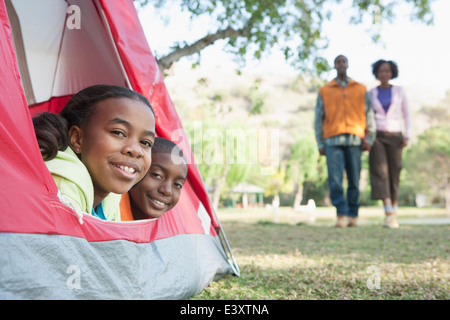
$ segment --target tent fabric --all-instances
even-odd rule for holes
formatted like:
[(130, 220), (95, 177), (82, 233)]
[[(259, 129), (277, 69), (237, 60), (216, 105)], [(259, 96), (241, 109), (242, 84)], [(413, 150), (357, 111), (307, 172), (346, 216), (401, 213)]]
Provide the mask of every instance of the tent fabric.
[[(122, 240), (89, 243), (85, 239), (58, 235), (46, 235), (7, 233), (0, 233), (0, 299), (7, 299), (168, 299), (185, 299), (198, 293), (212, 281), (229, 271), (229, 265), (216, 262), (224, 259), (221, 253), (221, 246), (216, 237), (197, 235), (180, 235), (150, 243), (140, 244)], [(120, 254), (120, 259), (116, 258)]]
[[(81, 7), (82, 26), (80, 30), (65, 30), (56, 32), (58, 40), (40, 35), (40, 40), (53, 39), (53, 45), (44, 45), (45, 50), (52, 53), (42, 58), (38, 42), (30, 47), (30, 35), (23, 35), (21, 41), (17, 40), (17, 33), (29, 30), (51, 30), (47, 28), (30, 28), (27, 24), (42, 18), (37, 14), (24, 19), (23, 0), (1, 0), (0, 5), (0, 74), (2, 78), (0, 85), (0, 156), (3, 165), (0, 169), (0, 202), (2, 206), (0, 216), (0, 298), (29, 299), (67, 298), (88, 299), (141, 298), (150, 299), (183, 299), (199, 292), (211, 281), (229, 273), (239, 273), (220, 224), (211, 207), (198, 169), (194, 163), (189, 164), (188, 178), (177, 206), (160, 219), (125, 222), (104, 221), (89, 215), (81, 216), (60, 202), (56, 186), (42, 159), (35, 137), (30, 114), (43, 111), (58, 112), (73, 94), (83, 87), (97, 83), (104, 83), (128, 85), (148, 98), (155, 110), (157, 135), (171, 139), (174, 131), (183, 143), (184, 153), (191, 153), (178, 116), (168, 94), (155, 59), (150, 51), (131, 0), (76, 1), (50, 0), (40, 1), (35, 7), (56, 6), (75, 4)], [(98, 68), (94, 77), (88, 72), (76, 72), (79, 65), (81, 70), (99, 58), (104, 56), (112, 75), (102, 79)], [(79, 269), (80, 288), (68, 285), (70, 275), (67, 270), (71, 266)], [(67, 14), (64, 10), (64, 18), (48, 16), (44, 20), (64, 22)], [(21, 68), (22, 79), (31, 79), (30, 84), (23, 89), (18, 64)], [(46, 58), (54, 57), (56, 43), (59, 48), (56, 62)], [(40, 70), (53, 70), (39, 79)], [(15, 51), (21, 48), (25, 51), (16, 56)], [(62, 14), (60, 8), (50, 14)], [(37, 61), (41, 69), (31, 65)], [(36, 82), (52, 81), (52, 85)], [(10, 24), (8, 15), (16, 20)], [(84, 56), (81, 51), (93, 53)]]
[[(18, 19), (17, 23), (12, 24), (14, 31), (20, 26), (20, 33), (30, 77), (33, 101), (27, 101), (31, 105), (47, 101), (52, 97), (71, 95), (87, 86), (99, 83), (105, 83), (126, 86), (125, 75), (120, 65), (118, 57), (107, 30), (99, 16), (96, 2), (79, 0), (74, 1), (46, 0), (41, 1), (30, 10), (29, 2), (21, 0), (7, 0), (11, 2)], [(80, 19), (82, 23), (79, 29), (68, 29), (66, 19), (67, 5), (75, 5), (80, 8)], [(17, 48), (18, 37), (17, 30), (14, 39)]]
[[(27, 224), (28, 216), (17, 213), (33, 212), (33, 215), (45, 217), (48, 210), (48, 203), (55, 199), (51, 194), (57, 195), (57, 191), (52, 178), (48, 172), (40, 154), (31, 120), (23, 92), (21, 88), (19, 71), (16, 64), (13, 44), (11, 40), (11, 30), (4, 2), (2, 0), (0, 7), (1, 30), (0, 35), (0, 65), (1, 69), (0, 94), (0, 151), (0, 159), (3, 164), (0, 170), (1, 183), (0, 184), (1, 222), (0, 226), (2, 229), (9, 228), (13, 225), (20, 225)], [(22, 179), (22, 178), (26, 178), (26, 184)]]

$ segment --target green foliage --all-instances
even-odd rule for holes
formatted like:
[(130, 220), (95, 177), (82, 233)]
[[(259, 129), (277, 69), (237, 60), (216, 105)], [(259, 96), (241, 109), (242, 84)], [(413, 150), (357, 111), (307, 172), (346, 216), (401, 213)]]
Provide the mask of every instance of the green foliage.
[(286, 170), (284, 166), (280, 166), (279, 170), (275, 174), (266, 176), (265, 191), (266, 189), (265, 195), (268, 196), (273, 195), (277, 195), (281, 193), (289, 193), (293, 191), (293, 184), (289, 181)]
[(448, 124), (439, 126), (432, 127), (426, 130), (423, 134), (419, 136), (418, 141), (407, 150), (405, 157), (405, 167), (408, 173), (408, 178), (416, 185), (416, 192), (422, 192), (427, 193), (430, 189), (434, 191), (440, 193), (444, 190), (450, 190), (450, 127)]
[(252, 87), (250, 89), (249, 96), (251, 103), (251, 105), (249, 109), (249, 114), (252, 115), (260, 114), (263, 112), (264, 102), (264, 98), (260, 91), (259, 90), (259, 86), (261, 81), (258, 78), (254, 83)]
[(306, 199), (314, 199), (316, 203), (320, 204), (326, 195), (325, 191), (327, 188), (327, 174), (325, 157), (321, 157), (319, 154), (313, 131), (311, 130), (306, 132), (291, 145), (290, 150), (290, 154), (287, 163), (287, 175), (290, 181), (294, 183)]
[(314, 132), (308, 131), (303, 134), (291, 147), (290, 152), (290, 156), (288, 161), (287, 172), (291, 179), (297, 183), (302, 184), (305, 180), (309, 179), (311, 180), (316, 178), (318, 174), (317, 168), (317, 164), (319, 159), (319, 154), (317, 149), (317, 145), (314, 136)]
[(432, 127), (428, 129), (421, 135), (419, 137), (418, 141), (408, 150), (407, 157), (407, 166), (410, 171), (414, 171), (416, 176), (427, 177), (426, 181), (434, 181), (441, 187), (443, 187), (442, 183), (447, 183), (446, 179), (450, 173), (450, 136), (449, 134), (450, 126), (442, 126)]
[[(196, 163), (206, 184), (213, 187), (221, 187), (221, 191), (225, 192), (240, 183), (246, 181), (249, 176), (252, 172), (259, 172), (260, 164), (257, 158), (253, 157), (251, 153), (257, 146), (259, 137), (246, 130), (244, 126), (237, 123), (231, 125), (227, 125), (223, 122), (218, 121), (212, 117), (208, 117), (201, 121), (193, 122), (185, 121), (185, 127), (189, 137)], [(216, 180), (223, 176), (225, 184), (220, 186), (216, 185)]]
[[(172, 0), (151, 2), (147, 0), (135, 0), (142, 6), (151, 4), (158, 8), (176, 5), (189, 12), (192, 20), (205, 16), (211, 17), (215, 24), (208, 29), (216, 29), (208, 35), (217, 35), (227, 29), (234, 32), (223, 34), (219, 37), (227, 40), (227, 50), (235, 54), (244, 64), (247, 54), (252, 54), (254, 58), (259, 59), (267, 52), (276, 47), (280, 49), (286, 59), (302, 72), (319, 74), (330, 69), (328, 62), (320, 56), (320, 51), (327, 46), (328, 41), (322, 34), (322, 23), (332, 18), (332, 12), (328, 9), (328, 5), (333, 2), (343, 7), (342, 0), (327, 1), (321, 0)], [(387, 1), (379, 0), (370, 1), (364, 0), (352, 0), (351, 5), (353, 11), (349, 18), (349, 23), (379, 26), (385, 22), (392, 22), (395, 16), (395, 10), (399, 2), (407, 2), (412, 6), (411, 18), (431, 24), (433, 20), (431, 9), (431, 0), (391, 0)], [(186, 54), (198, 53), (206, 46), (198, 42), (198, 47)], [(379, 38), (378, 29), (374, 29), (372, 37), (376, 42)], [(175, 50), (182, 50), (181, 46)]]

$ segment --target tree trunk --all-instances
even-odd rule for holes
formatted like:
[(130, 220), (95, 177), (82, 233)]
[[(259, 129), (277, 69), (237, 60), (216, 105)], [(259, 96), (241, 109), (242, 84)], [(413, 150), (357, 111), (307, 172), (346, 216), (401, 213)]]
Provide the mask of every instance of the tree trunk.
[(213, 188), (214, 188), (212, 197), (213, 203), (213, 207), (216, 212), (217, 212), (219, 204), (220, 198), (220, 191), (224, 185), (225, 183), (225, 178), (223, 177), (219, 178), (214, 180)]
[(280, 198), (278, 193), (276, 193), (272, 201), (273, 213), (273, 221), (275, 222), (279, 222), (279, 214)]
[(296, 186), (297, 189), (294, 200), (293, 207), (295, 209), (299, 208), (301, 204), (303, 197), (303, 186), (301, 183), (297, 183)]
[(272, 205), (275, 211), (278, 212), (278, 209), (280, 205), (280, 198), (278, 193), (277, 192), (274, 196), (273, 200), (272, 201)]
[(446, 179), (448, 180), (446, 186), (445, 184), (444, 193), (445, 208), (450, 211), (450, 179)]
[(226, 183), (226, 178), (228, 174), (230, 168), (228, 165), (224, 170), (223, 175), (218, 177), (213, 180), (213, 189), (214, 187), (212, 198), (213, 205), (213, 209), (217, 212), (220, 200), (220, 197), (221, 191), (223, 187)]

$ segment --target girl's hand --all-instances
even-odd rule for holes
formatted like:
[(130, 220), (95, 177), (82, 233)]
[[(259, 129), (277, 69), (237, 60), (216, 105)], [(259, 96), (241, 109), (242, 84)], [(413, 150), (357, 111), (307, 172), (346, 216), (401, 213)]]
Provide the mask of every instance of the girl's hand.
[(403, 138), (403, 142), (401, 146), (402, 148), (406, 147), (409, 141), (409, 138)]
[(369, 151), (369, 153), (371, 149), (371, 145), (366, 142), (365, 139), (362, 139), (362, 142), (361, 147), (363, 151)]

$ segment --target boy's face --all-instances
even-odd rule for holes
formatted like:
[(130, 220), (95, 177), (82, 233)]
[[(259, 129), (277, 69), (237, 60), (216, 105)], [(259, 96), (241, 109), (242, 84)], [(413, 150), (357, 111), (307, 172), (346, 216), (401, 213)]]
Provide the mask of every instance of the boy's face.
[(147, 174), (142, 181), (130, 190), (130, 195), (134, 220), (157, 218), (161, 216), (165, 212), (172, 209), (177, 203), (180, 197), (182, 188), (186, 180), (187, 172), (187, 165), (184, 161), (180, 164), (175, 164), (171, 158), (171, 154), (167, 153), (153, 153), (151, 166)]

